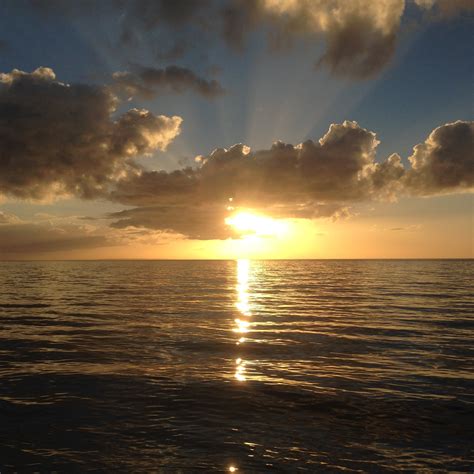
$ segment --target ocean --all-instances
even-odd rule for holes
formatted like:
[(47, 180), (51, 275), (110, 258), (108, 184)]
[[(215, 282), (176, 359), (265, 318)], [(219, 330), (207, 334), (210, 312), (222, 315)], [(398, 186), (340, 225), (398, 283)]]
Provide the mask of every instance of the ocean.
[(382, 261), (253, 261), (98, 261), (2, 262), (0, 270), (0, 473), (15, 472), (171, 472), (400, 472), (472, 472), (474, 468), (474, 428), (473, 261)]

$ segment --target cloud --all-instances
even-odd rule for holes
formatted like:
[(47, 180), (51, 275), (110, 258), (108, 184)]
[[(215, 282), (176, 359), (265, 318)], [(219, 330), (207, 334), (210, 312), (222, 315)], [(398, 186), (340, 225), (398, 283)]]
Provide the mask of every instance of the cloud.
[(170, 172), (162, 171), (146, 171), (144, 170), (140, 173), (118, 181), (115, 186), (108, 195), (108, 199), (127, 205), (135, 206), (162, 205), (186, 205), (193, 202), (197, 198), (198, 190), (201, 186), (199, 179), (199, 171), (189, 167)]
[(232, 229), (225, 225), (224, 220), (229, 214), (224, 206), (209, 204), (208, 205), (166, 206), (149, 206), (136, 208), (110, 214), (110, 218), (114, 219), (111, 226), (118, 229), (125, 229), (129, 227), (153, 229), (166, 233), (171, 233), (178, 234), (190, 239), (200, 240), (221, 239), (238, 236)]
[(228, 149), (218, 148), (209, 155), (197, 157), (200, 163), (198, 168), (187, 168), (170, 173), (164, 172), (145, 172), (128, 180), (119, 181), (110, 197), (114, 200), (132, 205), (181, 204), (188, 202), (199, 203), (216, 202), (225, 203), (230, 196), (234, 202), (246, 206), (326, 201), (350, 201), (366, 199), (387, 189), (393, 180), (398, 179), (403, 170), (400, 160), (394, 157), (381, 164), (374, 163), (378, 141), (374, 133), (362, 128), (355, 122), (346, 121), (342, 124), (332, 124), (325, 135), (318, 141), (309, 140), (296, 146), (280, 142), (274, 143), (270, 149), (253, 151), (245, 145), (237, 144)]
[(176, 66), (169, 66), (163, 69), (136, 66), (134, 72), (117, 72), (113, 74), (114, 83), (111, 88), (116, 92), (125, 94), (128, 96), (138, 96), (147, 99), (152, 98), (159, 93), (168, 92), (181, 93), (187, 90), (191, 90), (207, 98), (213, 98), (223, 94), (224, 90), (217, 80), (207, 80), (197, 76), (194, 72), (187, 68)]
[(416, 195), (434, 195), (467, 191), (474, 189), (474, 163), (473, 159), (474, 141), (474, 122), (456, 121), (456, 122), (443, 125), (434, 129), (424, 143), (414, 146), (413, 153), (409, 158), (412, 168), (408, 171), (405, 184), (409, 193)]
[(403, 227), (395, 227), (389, 228), (390, 231), (403, 232), (416, 232), (421, 230), (422, 226), (419, 224), (413, 224)]
[(332, 124), (326, 134), (317, 141), (309, 140), (298, 145), (276, 142), (268, 149), (252, 151), (248, 146), (237, 144), (228, 149), (218, 148), (208, 155), (197, 157), (198, 167), (188, 167), (170, 172), (160, 171), (144, 171), (118, 181), (108, 196), (110, 200), (133, 206), (184, 206), (216, 204), (227, 206), (230, 197), (234, 206), (260, 208), (265, 207), (282, 216), (330, 216), (340, 209), (339, 204), (373, 200), (393, 201), (402, 195), (424, 195), (470, 191), (474, 186), (474, 168), (472, 164), (472, 148), (474, 141), (474, 122), (460, 121), (443, 125), (432, 131), (425, 142), (415, 146), (413, 155), (407, 158), (411, 166), (407, 168), (398, 154), (393, 154), (383, 161), (376, 161), (376, 150), (379, 143), (375, 133), (361, 127), (356, 122), (346, 121), (341, 124)]
[[(248, 36), (254, 31), (260, 29), (267, 31), (269, 42), (272, 46), (284, 44), (288, 45), (300, 37), (325, 38), (326, 50), (318, 64), (325, 65), (335, 74), (363, 78), (373, 75), (385, 66), (393, 54), (396, 44), (396, 39), (405, 5), (404, 0), (353, 0), (349, 2), (345, 0), (233, 0), (221, 2), (201, 1), (178, 2), (164, 0), (158, 1), (140, 0), (130, 3), (124, 14), (126, 19), (124, 23), (127, 38), (135, 36), (132, 32), (134, 28), (149, 31), (165, 27), (171, 28), (180, 39), (181, 51), (184, 55), (185, 36), (192, 34), (196, 30), (201, 32), (200, 38), (204, 38), (210, 34), (220, 36), (228, 46), (235, 50), (243, 50)], [(189, 45), (197, 42), (187, 41)]]
[(188, 43), (184, 40), (178, 40), (171, 45), (167, 48), (159, 49), (156, 53), (156, 58), (160, 61), (174, 61), (184, 56), (186, 51), (189, 47)]
[(325, 65), (335, 74), (363, 78), (368, 77), (376, 73), (386, 65), (395, 50), (396, 39), (405, 5), (404, 0), (353, 0), (349, 2), (345, 0), (233, 0), (221, 2), (201, 1), (178, 2), (164, 0), (158, 1), (141, 0), (129, 3), (124, 13), (124, 38), (130, 38), (140, 36), (133, 31), (151, 31), (166, 27), (171, 29), (181, 40), (177, 44), (181, 45), (180, 52), (184, 54), (184, 44), (196, 44), (184, 38), (196, 30), (201, 32), (200, 38), (206, 38), (209, 34), (220, 36), (228, 46), (235, 50), (243, 50), (248, 36), (254, 31), (260, 29), (268, 32), (269, 43), (273, 46), (282, 44), (289, 45), (295, 39), (306, 37), (318, 39), (322, 37), (326, 43), (326, 50), (318, 64)]
[(382, 163), (375, 163), (375, 154), (378, 141), (374, 133), (362, 128), (355, 122), (346, 121), (342, 124), (333, 124), (319, 141), (309, 140), (297, 146), (277, 141), (270, 149), (254, 151), (241, 143), (228, 149), (215, 149), (210, 155), (197, 157), (200, 165), (196, 168), (186, 168), (172, 172), (143, 171), (140, 175), (118, 181), (115, 189), (109, 194), (108, 198), (119, 203), (139, 207), (111, 215), (115, 220), (113, 227), (140, 226), (167, 231), (174, 231), (190, 238), (225, 238), (233, 234), (224, 224), (230, 197), (234, 208), (252, 208), (277, 217), (300, 218), (343, 217), (348, 215), (348, 205), (359, 201), (390, 197), (404, 172), (399, 157), (393, 156)]
[(22, 257), (26, 255), (34, 256), (45, 253), (80, 249), (95, 248), (110, 246), (115, 244), (109, 238), (102, 234), (97, 234), (87, 227), (70, 224), (56, 225), (51, 225), (47, 223), (25, 222), (21, 222), (0, 223), (0, 258), (11, 258)]
[[(165, 59), (183, 57), (192, 50), (201, 55), (220, 40), (234, 51), (244, 50), (249, 36), (257, 30), (267, 34), (268, 44), (275, 50), (290, 46), (302, 38), (325, 42), (325, 50), (320, 58), (312, 56), (309, 60), (327, 68), (335, 75), (363, 79), (376, 75), (389, 63), (395, 51), (407, 0), (225, 0), (221, 1), (203, 0), (133, 0), (125, 2), (114, 0), (100, 4), (106, 15), (115, 17), (121, 29), (117, 39), (123, 54), (133, 55), (133, 48), (148, 49), (154, 57)], [(448, 18), (474, 9), (472, 0), (415, 0), (415, 4), (436, 19)], [(31, 1), (37, 10), (62, 15), (89, 15), (97, 10), (96, 2), (81, 0), (75, 2)]]
[[(165, 148), (180, 131), (180, 117), (156, 116), (148, 111), (133, 109), (115, 117), (117, 99), (107, 87), (60, 83), (50, 68), (40, 68), (30, 73), (15, 70), (0, 77), (0, 193), (17, 198), (42, 199), (59, 195), (71, 195), (86, 199), (103, 199), (133, 207), (110, 215), (113, 227), (119, 229), (138, 228), (177, 233), (192, 239), (227, 238), (236, 234), (223, 222), (232, 210), (250, 208), (278, 218), (339, 218), (348, 216), (352, 207), (362, 201), (395, 200), (402, 195), (430, 195), (471, 191), (474, 186), (474, 177), (471, 157), (473, 140), (473, 122), (454, 122), (437, 127), (424, 142), (415, 146), (407, 169), (399, 155), (394, 154), (381, 161), (376, 159), (378, 141), (375, 133), (349, 121), (331, 125), (323, 137), (296, 145), (278, 141), (269, 148), (255, 151), (242, 144), (217, 149), (208, 155), (196, 157), (196, 165), (170, 172), (146, 170), (136, 164), (134, 158)], [(0, 221), (9, 219), (2, 213)]]
[(16, 216), (12, 214), (1, 211), (0, 212), (0, 225), (17, 223), (21, 222), (21, 219), (20, 219)]
[(261, 0), (262, 8), (268, 18), (277, 27), (277, 34), (289, 36), (323, 36), (326, 43), (326, 50), (317, 64), (327, 66), (333, 74), (358, 78), (367, 78), (379, 72), (390, 60), (395, 50), (397, 37), (405, 5), (404, 0), (353, 0), (349, 2), (344, 0)]
[[(209, 203), (195, 205), (178, 205), (146, 206), (133, 208), (118, 212), (111, 213), (107, 216), (112, 220), (111, 227), (118, 229), (149, 229), (169, 234), (177, 234), (187, 239), (204, 240), (238, 238), (242, 235), (224, 222), (238, 208)], [(330, 204), (318, 203), (309, 207), (304, 205), (300, 206), (276, 205), (269, 207), (253, 207), (258, 210), (277, 219), (288, 218), (308, 219), (329, 218), (333, 220), (349, 217), (350, 213), (348, 208), (338, 204)]]
[(176, 239), (176, 234), (170, 235), (147, 228), (140, 228), (128, 227), (114, 229), (107, 226), (102, 218), (87, 219), (82, 216), (67, 216), (44, 213), (37, 213), (28, 220), (23, 220), (12, 214), (0, 211), (0, 259), (37, 258), (52, 257), (54, 252), (68, 252), (76, 250), (99, 249), (106, 247), (124, 247), (130, 245), (163, 245), (171, 238)]
[[(325, 40), (326, 47), (322, 57), (316, 59), (317, 64), (325, 66), (335, 75), (364, 79), (373, 76), (382, 70), (389, 62), (395, 51), (402, 18), (407, 1), (403, 0), (235, 0), (224, 2), (186, 2), (180, 6), (178, 15), (175, 2), (162, 0), (157, 2), (142, 0), (134, 5), (127, 14), (149, 29), (165, 24), (172, 27), (177, 35), (182, 34), (182, 24), (208, 32), (215, 30), (229, 46), (235, 50), (243, 50), (249, 34), (258, 29), (262, 29), (268, 33), (268, 39), (271, 46), (290, 45), (298, 38), (304, 37)], [(465, 11), (474, 9), (473, 3), (468, 0), (418, 0), (417, 4), (422, 8), (433, 8), (441, 18), (451, 17)]]
[(134, 0), (136, 1), (127, 2), (125, 6), (126, 15), (130, 18), (135, 18), (140, 20), (140, 24), (149, 29), (154, 27), (161, 23), (179, 26), (195, 20), (200, 15), (203, 10), (206, 11), (211, 5), (213, 1), (207, 0), (182, 0), (178, 2), (174, 0)]
[(413, 155), (409, 159), (411, 167), (405, 167), (400, 156), (395, 154), (380, 162), (376, 162), (376, 149), (379, 143), (374, 133), (361, 127), (355, 122), (346, 121), (341, 124), (332, 124), (326, 134), (317, 141), (309, 140), (298, 145), (277, 142), (269, 149), (253, 151), (245, 145), (238, 144), (228, 149), (218, 148), (207, 156), (199, 156), (197, 168), (189, 167), (171, 172), (147, 171), (119, 181), (108, 197), (109, 200), (136, 207), (108, 216), (114, 219), (112, 226), (117, 228), (140, 227), (176, 233), (195, 239), (225, 238), (234, 235), (232, 230), (224, 225), (225, 217), (235, 210), (250, 208), (278, 218), (299, 218), (314, 219), (324, 217), (335, 218), (348, 217), (352, 206), (365, 201), (396, 201), (400, 196), (468, 192), (474, 187), (473, 169), (471, 160), (473, 123), (460, 121), (439, 127), (433, 131), (424, 143), (415, 146)]
[(115, 118), (112, 114), (116, 111), (117, 99), (106, 87), (78, 84), (67, 84), (57, 81), (53, 69), (41, 67), (30, 73), (16, 70), (0, 75), (0, 194), (25, 199), (45, 199), (59, 195), (73, 195), (88, 198), (101, 194), (110, 182), (126, 175), (135, 169), (133, 159), (141, 155), (150, 154), (157, 150), (164, 150), (180, 132), (181, 117), (157, 116), (146, 110), (132, 109)]
[(415, 3), (421, 8), (427, 9), (432, 11), (435, 15), (435, 17), (442, 19), (449, 18), (457, 15), (466, 12), (474, 11), (474, 3), (470, 0), (415, 0)]

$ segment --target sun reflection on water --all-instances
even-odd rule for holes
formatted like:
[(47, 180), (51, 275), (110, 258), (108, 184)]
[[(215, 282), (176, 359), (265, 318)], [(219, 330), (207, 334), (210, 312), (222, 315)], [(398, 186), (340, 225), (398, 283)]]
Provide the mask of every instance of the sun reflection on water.
[[(252, 315), (249, 300), (249, 278), (250, 264), (248, 259), (241, 259), (237, 261), (237, 284), (236, 288), (237, 292), (237, 301), (235, 305), (240, 314), (240, 317), (234, 320), (235, 324), (233, 331), (241, 335), (236, 344), (239, 345), (244, 343), (246, 339), (243, 335), (249, 332), (250, 324), (251, 326), (250, 319)], [(239, 356), (235, 361), (236, 366), (234, 375), (235, 379), (241, 382), (246, 381), (245, 370), (246, 362)]]

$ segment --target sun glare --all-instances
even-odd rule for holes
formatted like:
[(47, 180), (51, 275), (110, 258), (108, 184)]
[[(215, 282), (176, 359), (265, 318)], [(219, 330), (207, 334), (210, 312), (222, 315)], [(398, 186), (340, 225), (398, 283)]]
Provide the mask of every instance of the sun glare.
[(249, 235), (253, 235), (263, 237), (281, 237), (287, 230), (287, 225), (284, 221), (275, 219), (268, 217), (255, 214), (245, 211), (241, 211), (225, 219), (226, 224), (233, 227), (236, 231), (244, 236)]

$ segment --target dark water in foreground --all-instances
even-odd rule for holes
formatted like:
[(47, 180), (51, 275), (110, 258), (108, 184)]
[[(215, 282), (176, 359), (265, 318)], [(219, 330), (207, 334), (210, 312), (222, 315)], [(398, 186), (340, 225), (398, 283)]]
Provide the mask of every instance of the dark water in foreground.
[(473, 353), (474, 299), (471, 294), (474, 271), (474, 261), (374, 261), (186, 262), (147, 261), (141, 262), (40, 262), (0, 263), (0, 472), (44, 472), (220, 472), (234, 467), (239, 472), (309, 472), (472, 471), (474, 428)]

